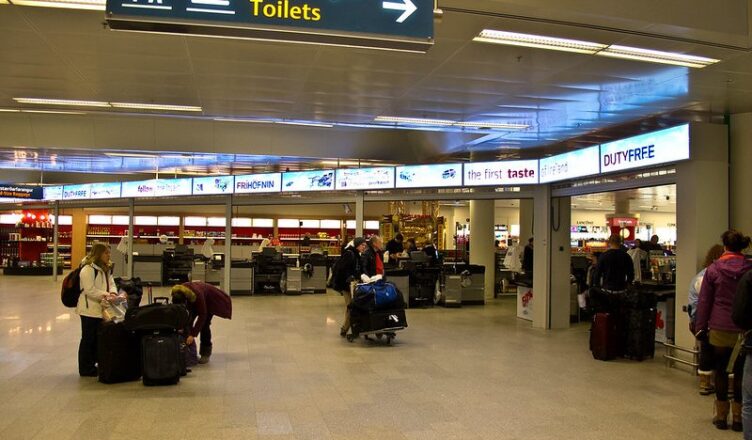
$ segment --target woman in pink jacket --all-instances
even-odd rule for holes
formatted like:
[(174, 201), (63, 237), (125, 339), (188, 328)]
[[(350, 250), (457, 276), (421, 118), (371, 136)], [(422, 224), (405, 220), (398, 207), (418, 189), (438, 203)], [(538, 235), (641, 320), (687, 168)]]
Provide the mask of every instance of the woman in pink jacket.
[(732, 417), (732, 430), (742, 432), (741, 406), (742, 398), (741, 389), (744, 357), (740, 357), (734, 368), (734, 403), (730, 406), (728, 399), (728, 379), (727, 366), (741, 330), (732, 321), (732, 310), (738, 282), (746, 272), (752, 269), (752, 262), (740, 252), (750, 246), (750, 238), (734, 230), (728, 230), (721, 236), (725, 251), (722, 256), (707, 268), (701, 286), (695, 322), (696, 337), (701, 340), (708, 337), (715, 361), (715, 383), (716, 397), (713, 424), (719, 429), (728, 429), (727, 418), (731, 407)]

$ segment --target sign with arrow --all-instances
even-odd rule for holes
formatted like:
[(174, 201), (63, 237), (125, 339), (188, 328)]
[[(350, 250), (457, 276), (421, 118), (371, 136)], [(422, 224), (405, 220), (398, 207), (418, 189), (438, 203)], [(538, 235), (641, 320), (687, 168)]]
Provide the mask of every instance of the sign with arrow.
[(107, 0), (106, 19), (111, 29), (121, 30), (199, 35), (365, 47), (422, 52), (427, 51), (433, 43), (433, 0)]

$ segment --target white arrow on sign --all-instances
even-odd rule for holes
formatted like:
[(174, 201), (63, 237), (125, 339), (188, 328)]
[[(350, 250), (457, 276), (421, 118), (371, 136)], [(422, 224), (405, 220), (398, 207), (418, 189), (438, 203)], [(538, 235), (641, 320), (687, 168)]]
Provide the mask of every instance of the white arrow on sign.
[(400, 17), (396, 18), (396, 22), (402, 23), (411, 15), (418, 9), (411, 0), (402, 0), (402, 2), (397, 2), (383, 1), (382, 5), (384, 9), (404, 11), (403, 12)]

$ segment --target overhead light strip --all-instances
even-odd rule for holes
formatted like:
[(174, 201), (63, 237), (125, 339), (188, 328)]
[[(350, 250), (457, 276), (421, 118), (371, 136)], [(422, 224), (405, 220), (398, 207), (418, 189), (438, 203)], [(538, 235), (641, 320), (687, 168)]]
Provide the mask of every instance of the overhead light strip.
[(305, 126), (313, 127), (330, 128), (334, 126), (333, 124), (320, 123), (310, 122), (285, 121), (284, 121), (275, 121), (276, 124), (288, 125)]
[(96, 101), (84, 100), (75, 100), (44, 98), (14, 97), (13, 100), (21, 104), (45, 105), (64, 106), (95, 107), (104, 108), (121, 108), (132, 109), (155, 110), (179, 111), (198, 112), (204, 111), (201, 106), (192, 106), (165, 104), (137, 103), (115, 102)]
[(196, 112), (200, 112), (204, 110), (199, 106), (188, 106), (180, 105), (160, 104), (136, 103), (114, 102), (110, 102), (111, 106), (115, 108), (140, 109), (149, 110), (164, 110)]
[(24, 104), (47, 105), (75, 106), (90, 107), (110, 107), (110, 103), (101, 101), (75, 100), (60, 99), (38, 98), (15, 97), (13, 100), (19, 103)]
[(435, 119), (413, 118), (407, 117), (385, 116), (379, 116), (375, 118), (375, 122), (400, 123), (404, 124), (425, 125), (448, 126), (453, 125), (456, 121)]
[(487, 121), (458, 121), (434, 119), (429, 119), (391, 116), (380, 116), (375, 118), (374, 122), (382, 122), (424, 126), (450, 126), (466, 128), (489, 129), (502, 129), (519, 130), (529, 128), (529, 125), (524, 124), (502, 123)]
[(12, 4), (6, 0), (0, 0), (0, 4), (10, 4), (18, 6), (44, 7), (53, 8), (88, 10), (105, 11), (106, 7), (106, 0), (12, 0)]
[(701, 56), (616, 45), (610, 45), (593, 42), (567, 39), (545, 36), (484, 29), (472, 40), (474, 41), (497, 44), (538, 48), (551, 50), (571, 52), (641, 61), (674, 65), (696, 68), (702, 68), (716, 63), (721, 60)]

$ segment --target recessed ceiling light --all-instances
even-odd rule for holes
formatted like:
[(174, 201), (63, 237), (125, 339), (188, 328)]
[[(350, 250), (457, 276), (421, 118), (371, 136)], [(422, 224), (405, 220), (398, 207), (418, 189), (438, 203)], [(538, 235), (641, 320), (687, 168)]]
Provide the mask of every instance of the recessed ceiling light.
[(173, 105), (167, 104), (158, 104), (136, 103), (112, 102), (111, 106), (117, 108), (138, 109), (151, 110), (185, 111), (190, 112), (199, 112), (203, 111), (202, 107), (196, 106)]
[(59, 114), (78, 115), (82, 115), (86, 114), (85, 112), (75, 111), (53, 110), (21, 110), (22, 113), (26, 113), (49, 114)]
[(58, 99), (17, 97), (12, 99), (17, 102), (23, 104), (50, 105), (80, 106), (89, 107), (110, 107), (110, 103), (99, 101), (77, 100)]
[[(90, 10), (105, 11), (106, 0), (13, 0), (13, 5), (22, 6), (44, 7), (55, 8), (77, 9), (84, 10)], [(8, 0), (0, 0), (0, 4), (8, 4)]]
[(474, 41), (498, 44), (538, 48), (578, 53), (593, 54), (600, 50), (606, 49), (607, 45), (592, 42), (552, 37), (536, 35), (484, 29), (480, 34), (473, 39)]
[(319, 123), (312, 122), (284, 121), (275, 121), (276, 124), (290, 125), (303, 126), (316, 127), (325, 128), (329, 128), (333, 127), (333, 124)]
[(398, 123), (418, 125), (427, 125), (448, 126), (453, 125), (456, 121), (448, 120), (435, 119), (415, 118), (406, 117), (388, 116), (379, 116), (375, 118), (375, 122), (383, 122)]
[(721, 60), (710, 58), (683, 54), (679, 53), (659, 51), (618, 45), (611, 45), (595, 55), (642, 61), (682, 66), (696, 68), (702, 68), (719, 62)]
[(529, 125), (523, 124), (504, 123), (486, 122), (457, 122), (452, 125), (463, 127), (476, 128), (499, 129), (503, 129), (518, 130), (525, 129), (529, 128)]

